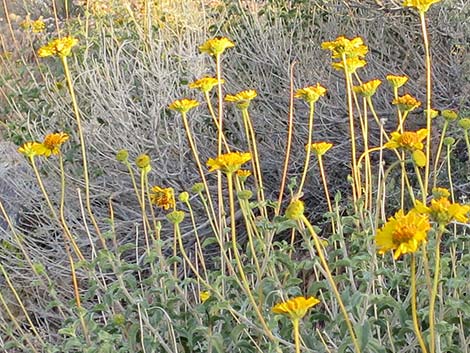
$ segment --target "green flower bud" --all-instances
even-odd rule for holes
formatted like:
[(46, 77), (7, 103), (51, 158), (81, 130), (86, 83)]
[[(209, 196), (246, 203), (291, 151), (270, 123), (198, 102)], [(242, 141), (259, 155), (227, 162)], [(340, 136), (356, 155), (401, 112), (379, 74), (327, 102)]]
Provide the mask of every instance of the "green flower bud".
[(443, 141), (444, 145), (449, 146), (453, 145), (455, 143), (455, 139), (452, 137), (446, 137)]
[(167, 215), (167, 219), (173, 224), (177, 224), (181, 223), (184, 219), (185, 215), (186, 214), (182, 211), (175, 210)]
[(120, 162), (127, 162), (128, 158), (128, 151), (124, 149), (122, 149), (118, 151), (116, 155), (116, 159)]
[(189, 201), (189, 193), (187, 192), (183, 192), (179, 194), (178, 198), (181, 202), (186, 203)]
[(204, 189), (204, 184), (202, 183), (197, 183), (193, 185), (191, 189), (192, 192), (197, 194), (201, 193)]
[(136, 158), (135, 162), (138, 168), (144, 171), (149, 171), (151, 168), (150, 164), (151, 160), (149, 156), (146, 154), (141, 154)]
[(242, 190), (237, 193), (239, 199), (244, 200), (248, 200), (252, 198), (253, 194), (254, 193), (250, 190)]
[(458, 122), (459, 126), (465, 130), (469, 130), (470, 128), (470, 118), (464, 118), (462, 119)]
[(448, 121), (453, 121), (457, 119), (458, 117), (458, 113), (452, 110), (442, 110), (441, 112), (441, 116)]

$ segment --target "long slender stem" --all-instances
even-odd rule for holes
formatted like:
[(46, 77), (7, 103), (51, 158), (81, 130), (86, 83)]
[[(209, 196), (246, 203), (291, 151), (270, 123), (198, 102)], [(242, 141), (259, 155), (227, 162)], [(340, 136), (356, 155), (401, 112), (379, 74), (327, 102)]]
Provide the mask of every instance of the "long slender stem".
[(428, 131), (428, 134), (426, 138), (426, 154), (427, 162), (425, 167), (424, 184), (424, 188), (425, 194), (427, 194), (428, 188), (430, 168), (431, 139), (432, 135), (431, 124), (432, 119), (431, 114), (432, 85), (431, 68), (431, 58), (430, 49), (429, 38), (426, 25), (425, 12), (420, 12), (420, 19), (425, 52), (426, 74), (426, 127)]
[(300, 332), (299, 328), (300, 324), (300, 320), (298, 319), (294, 319), (293, 321), (292, 319), (294, 337), (295, 347), (295, 353), (299, 353), (301, 352), (300, 345)]
[(433, 172), (433, 188), (435, 188), (437, 184), (438, 169), (439, 161), (446, 133), (449, 122), (448, 120), (445, 120), (440, 139), (437, 152), (435, 158)]
[(416, 264), (415, 255), (411, 253), (411, 291), (412, 296), (411, 300), (412, 314), (413, 325), (422, 353), (427, 353), (427, 349), (423, 338), (421, 332), (419, 325), (417, 314), (416, 291)]
[(326, 274), (327, 279), (333, 291), (348, 328), (354, 347), (356, 353), (360, 353), (361, 351), (355, 332), (347, 311), (345, 307), (338, 289), (329, 268), (327, 260), (325, 258), (323, 250), (317, 235), (313, 227), (308, 220), (303, 214), (300, 221), (307, 227), (312, 237), (321, 263), (324, 270)]
[(306, 149), (306, 156), (301, 180), (297, 194), (298, 197), (300, 197), (305, 181), (308, 170), (310, 159), (311, 153), (311, 149), (313, 130), (314, 115), (315, 107), (315, 103), (310, 101), (309, 106), (309, 116), (308, 131), (308, 135)]
[(434, 275), (432, 288), (429, 305), (429, 320), (430, 342), (430, 353), (435, 353), (436, 349), (435, 315), (435, 306), (437, 294), (439, 280), (440, 274), (440, 246), (442, 235), (444, 230), (444, 226), (439, 226), (436, 238), (435, 250), (434, 257), (435, 264), (434, 265)]
[(83, 130), (81, 123), (81, 119), (77, 101), (70, 71), (67, 60), (67, 56), (62, 56), (61, 58), (63, 66), (67, 84), (72, 101), (72, 105), (77, 125), (83, 162), (83, 171), (85, 186), (85, 202), (88, 213), (94, 227), (98, 235), (101, 235), (101, 231), (95, 218), (92, 209), (91, 205), (90, 190), (90, 186), (87, 157), (85, 140)]

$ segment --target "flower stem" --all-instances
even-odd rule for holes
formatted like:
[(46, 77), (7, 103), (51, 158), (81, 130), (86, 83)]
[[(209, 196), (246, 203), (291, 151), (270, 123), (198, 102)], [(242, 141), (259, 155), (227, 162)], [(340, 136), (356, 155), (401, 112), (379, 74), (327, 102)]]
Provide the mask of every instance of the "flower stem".
[(418, 321), (417, 313), (416, 292), (416, 262), (414, 252), (411, 255), (411, 286), (412, 296), (411, 300), (412, 314), (413, 325), (422, 353), (427, 353), (427, 349), (423, 338), (421, 332)]
[(359, 344), (357, 340), (355, 332), (351, 322), (347, 311), (341, 298), (341, 296), (329, 268), (327, 260), (325, 259), (323, 250), (317, 235), (313, 227), (306, 217), (302, 214), (301, 219), (302, 223), (306, 226), (310, 233), (313, 239), (322, 266), (325, 271), (327, 279), (331, 287), (338, 302), (339, 306), (344, 318), (352, 340), (354, 347), (356, 353), (360, 353), (361, 351)]
[(426, 25), (425, 12), (420, 11), (420, 19), (425, 52), (426, 74), (426, 127), (428, 131), (428, 134), (426, 138), (426, 154), (427, 162), (425, 166), (424, 185), (424, 191), (427, 197), (427, 191), (428, 189), (430, 166), (429, 167), (431, 155), (430, 157), (431, 150), (430, 148), (431, 142), (431, 109), (432, 89), (431, 66), (431, 60), (430, 47), (427, 29)]
[(437, 234), (436, 239), (434, 259), (435, 263), (433, 283), (432, 288), (429, 305), (429, 320), (430, 342), (430, 353), (435, 353), (436, 340), (435, 323), (435, 306), (438, 288), (439, 279), (440, 275), (440, 246), (442, 235), (444, 231), (444, 227), (440, 225)]
[(437, 176), (438, 172), (437, 170), (441, 153), (447, 129), (449, 123), (448, 120), (445, 120), (440, 139), (435, 159), (433, 171), (433, 187), (435, 188), (437, 184)]
[(299, 319), (295, 319), (293, 320), (292, 320), (295, 346), (295, 353), (299, 353), (301, 352), (300, 345), (300, 331), (299, 329), (300, 323)]
[(300, 197), (305, 181), (308, 170), (310, 159), (311, 153), (311, 149), (313, 130), (314, 115), (315, 107), (315, 103), (310, 101), (309, 106), (309, 114), (308, 133), (306, 153), (306, 156), (301, 180), (297, 194), (298, 197)]

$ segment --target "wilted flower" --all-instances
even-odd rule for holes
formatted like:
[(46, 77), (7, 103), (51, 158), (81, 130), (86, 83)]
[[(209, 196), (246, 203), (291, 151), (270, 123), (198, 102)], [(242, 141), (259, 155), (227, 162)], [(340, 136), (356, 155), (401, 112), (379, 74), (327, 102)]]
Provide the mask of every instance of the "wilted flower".
[(337, 59), (342, 59), (343, 55), (347, 58), (362, 58), (367, 54), (368, 50), (361, 37), (356, 37), (352, 39), (349, 39), (344, 36), (338, 36), (334, 41), (324, 42), (321, 44), (322, 49), (330, 50), (332, 53), (332, 58)]
[(162, 188), (158, 186), (155, 186), (151, 188), (150, 198), (151, 202), (151, 203), (156, 205), (159, 207), (164, 208), (162, 209), (167, 210), (171, 208), (175, 208), (175, 202), (174, 189), (170, 187), (171, 188)]
[(243, 164), (251, 160), (251, 154), (248, 152), (243, 153), (241, 152), (232, 152), (220, 155), (214, 159), (210, 158), (206, 163), (209, 168), (209, 173), (216, 170), (220, 170), (225, 173), (231, 173), (235, 172), (240, 169)]
[[(310, 146), (310, 150), (318, 156), (323, 156), (333, 145), (332, 143), (324, 142), (318, 142), (316, 143), (312, 143)], [(306, 145), (305, 148), (306, 151), (308, 151), (308, 145)]]
[(300, 89), (296, 90), (295, 97), (303, 100), (308, 103), (314, 103), (321, 97), (325, 95), (327, 91), (326, 88), (317, 83), (315, 86), (310, 86)]
[(225, 37), (218, 37), (206, 41), (204, 44), (199, 47), (199, 50), (204, 53), (206, 53), (212, 56), (218, 56), (220, 55), (228, 48), (234, 47), (235, 45), (232, 41)]
[(272, 308), (272, 312), (278, 314), (282, 314), (287, 316), (293, 321), (297, 321), (303, 318), (306, 314), (309, 309), (316, 305), (320, 303), (320, 302), (317, 298), (313, 297), (306, 298), (302, 296), (299, 296), (278, 304), (277, 304)]
[(186, 98), (182, 99), (176, 100), (167, 107), (171, 110), (173, 110), (184, 114), (188, 112), (190, 110), (198, 106), (199, 102), (193, 99), (189, 99)]
[(442, 0), (404, 0), (403, 2), (403, 6), (406, 7), (412, 7), (416, 8), (419, 12), (423, 13), (427, 12), (431, 5), (440, 1)]
[(69, 139), (69, 135), (63, 132), (59, 132), (61, 133), (53, 133), (46, 135), (42, 144), (42, 148), (39, 154), (49, 157), (51, 155), (57, 155), (60, 153), (60, 149), (61, 145)]
[(408, 80), (409, 78), (406, 76), (402, 76), (389, 74), (389, 75), (386, 76), (387, 81), (395, 88), (399, 88), (403, 86)]
[(65, 57), (71, 55), (71, 48), (78, 44), (78, 39), (70, 36), (66, 36), (68, 37), (59, 38), (52, 41), (38, 50), (38, 57), (45, 57), (52, 56)]
[(403, 254), (416, 252), (419, 245), (427, 240), (427, 233), (431, 228), (428, 217), (419, 213), (414, 210), (405, 215), (403, 210), (399, 210), (394, 216), (390, 218), (382, 228), (378, 230), (375, 239), (378, 249), (378, 251), (381, 255), (390, 250), (394, 251), (394, 258), (397, 259)]
[(421, 103), (412, 96), (408, 94), (403, 95), (405, 96), (401, 96), (397, 98), (392, 101), (392, 104), (397, 105), (399, 110), (402, 112), (409, 112), (415, 109), (421, 105)]
[(411, 151), (418, 150), (422, 150), (424, 146), (422, 142), (427, 136), (429, 130), (425, 129), (421, 129), (416, 132), (408, 131), (401, 133), (396, 131), (391, 133), (391, 138), (385, 145), (385, 147), (390, 149), (403, 148)]
[(298, 199), (293, 199), (289, 205), (286, 210), (285, 216), (289, 219), (297, 221), (298, 220), (303, 216), (305, 207), (304, 206), (304, 202)]
[[(204, 93), (206, 93), (212, 90), (214, 86), (218, 85), (219, 81), (217, 78), (209, 77), (204, 77), (202, 78), (197, 80), (189, 84), (189, 88), (197, 89), (203, 92)], [(225, 82), (222, 78), (220, 81), (221, 85)]]
[(370, 97), (375, 94), (376, 91), (379, 86), (382, 82), (378, 79), (374, 79), (374, 80), (369, 81), (358, 86), (354, 86), (353, 89), (354, 92), (361, 95), (362, 96), (366, 97)]
[(234, 95), (230, 95), (230, 94), (226, 95), (225, 100), (226, 101), (235, 103), (237, 107), (238, 108), (242, 110), (247, 109), (252, 99), (253, 100), (257, 95), (257, 94), (256, 90), (244, 90)]

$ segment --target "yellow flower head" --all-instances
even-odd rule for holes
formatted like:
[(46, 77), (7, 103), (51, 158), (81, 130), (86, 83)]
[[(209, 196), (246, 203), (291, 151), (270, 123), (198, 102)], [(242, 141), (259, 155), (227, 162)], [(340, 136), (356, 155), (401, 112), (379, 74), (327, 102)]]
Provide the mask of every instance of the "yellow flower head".
[[(433, 119), (439, 116), (440, 112), (438, 110), (434, 109), (431, 108), (430, 111), (431, 119)], [(424, 109), (424, 113), (427, 114), (427, 109)]]
[(416, 252), (421, 242), (425, 242), (427, 239), (427, 233), (431, 228), (428, 217), (419, 213), (414, 210), (405, 215), (401, 209), (394, 216), (390, 218), (382, 228), (378, 230), (375, 239), (378, 248), (378, 252), (382, 254), (390, 250), (394, 251), (394, 258), (397, 259), (403, 254)]
[(326, 50), (330, 50), (332, 53), (332, 58), (337, 59), (342, 59), (343, 55), (347, 58), (363, 58), (367, 54), (368, 50), (361, 37), (356, 37), (352, 39), (349, 39), (344, 36), (338, 36), (334, 41), (326, 42), (322, 43), (321, 47)]
[(297, 321), (303, 318), (306, 314), (309, 309), (316, 305), (320, 303), (320, 302), (317, 298), (313, 297), (306, 298), (302, 296), (298, 296), (287, 301), (277, 304), (272, 308), (272, 312), (278, 314), (282, 314), (287, 316), (293, 321)]
[(66, 36), (68, 37), (59, 38), (52, 41), (38, 50), (38, 56), (43, 57), (54, 56), (65, 57), (70, 55), (72, 47), (78, 44), (78, 39), (70, 36)]
[[(347, 72), (351, 74), (355, 72), (358, 68), (360, 68), (364, 67), (367, 63), (365, 60), (355, 57), (351, 58), (347, 58), (346, 61), (346, 68)], [(333, 68), (334, 68), (339, 71), (343, 71), (345, 70), (343, 61), (339, 62), (336, 62), (332, 64)]]
[[(211, 77), (204, 77), (202, 78), (197, 80), (189, 84), (189, 88), (197, 89), (203, 92), (204, 93), (206, 93), (212, 90), (214, 86), (218, 85), (219, 81), (215, 78)], [(225, 82), (222, 78), (220, 81), (221, 85)]]
[(18, 152), (22, 153), (24, 155), (29, 158), (31, 158), (37, 155), (41, 154), (44, 149), (43, 145), (41, 143), (35, 142), (27, 142), (22, 145), (22, 146), (18, 148)]
[(225, 101), (230, 102), (236, 103), (236, 107), (242, 110), (247, 109), (252, 100), (256, 97), (257, 97), (257, 93), (256, 90), (245, 90), (233, 95), (229, 95), (231, 94), (226, 95), (225, 100)]
[(238, 169), (236, 173), (239, 178), (243, 181), (247, 181), (245, 180), (252, 174), (250, 170), (242, 169)]
[(289, 205), (286, 210), (285, 216), (289, 219), (297, 221), (298, 220), (303, 216), (305, 208), (304, 206), (304, 202), (298, 199), (293, 199)]
[(204, 44), (199, 47), (199, 49), (202, 53), (206, 53), (212, 56), (218, 56), (220, 55), (228, 48), (234, 47), (235, 45), (232, 41), (225, 37), (218, 37), (206, 41)]
[(440, 1), (442, 0), (404, 0), (403, 2), (403, 6), (406, 7), (412, 7), (416, 8), (419, 12), (423, 13), (427, 12), (431, 5)]
[[(319, 142), (317, 143), (312, 143), (310, 146), (310, 150), (318, 156), (323, 156), (333, 145), (332, 143), (324, 142)], [(308, 146), (307, 144), (305, 148), (307, 152), (308, 150)]]
[(446, 197), (442, 197), (438, 198), (433, 198), (429, 207), (420, 202), (416, 201), (415, 209), (418, 212), (429, 216), (431, 220), (439, 224), (444, 226), (455, 220), (456, 221), (464, 223), (467, 223), (469, 219), (468, 215), (470, 211), (470, 205), (462, 205), (458, 203), (453, 203)]
[(209, 173), (216, 170), (220, 170), (225, 173), (231, 173), (235, 172), (240, 169), (243, 164), (251, 160), (251, 154), (248, 152), (243, 153), (241, 152), (232, 152), (224, 154), (218, 156), (214, 159), (210, 158), (206, 163), (209, 168)]
[(42, 144), (43, 147), (40, 154), (45, 155), (47, 158), (51, 155), (57, 155), (60, 153), (60, 149), (61, 145), (69, 139), (69, 135), (65, 133), (61, 132), (59, 133), (53, 133), (46, 135)]
[(364, 97), (369, 97), (373, 96), (376, 92), (377, 88), (379, 87), (382, 82), (378, 79), (374, 79), (374, 80), (369, 81), (358, 86), (354, 86), (353, 88), (354, 92)]
[(327, 91), (326, 88), (317, 83), (315, 86), (310, 86), (300, 89), (299, 88), (296, 92), (294, 97), (299, 98), (309, 103), (314, 103), (321, 97), (325, 95)]
[(46, 26), (45, 24), (41, 16), (41, 18), (40, 18), (36, 20), (31, 23), (31, 28), (33, 33), (39, 33), (43, 32), (46, 28)]
[(401, 76), (389, 74), (389, 75), (386, 76), (387, 81), (395, 88), (399, 88), (403, 86), (408, 80), (408, 77), (406, 76)]
[(187, 113), (190, 110), (198, 106), (199, 102), (193, 99), (189, 99), (186, 98), (182, 99), (176, 100), (167, 107), (171, 110), (173, 110), (179, 112), (183, 114)]
[(200, 291), (199, 297), (201, 302), (203, 303), (207, 301), (211, 296), (211, 295), (209, 291), (202, 291), (201, 293)]
[(156, 205), (159, 207), (164, 208), (162, 209), (167, 210), (171, 208), (175, 209), (175, 202), (174, 189), (170, 187), (171, 188), (162, 188), (158, 186), (154, 186), (151, 190), (150, 197), (151, 203)]
[(409, 112), (415, 109), (421, 105), (421, 103), (412, 96), (408, 94), (403, 95), (405, 96), (401, 96), (397, 98), (392, 101), (392, 104), (397, 105), (399, 110), (402, 112)]
[(412, 151), (417, 150), (422, 150), (424, 146), (422, 142), (427, 136), (429, 130), (425, 129), (421, 129), (416, 132), (408, 131), (401, 133), (396, 131), (391, 133), (391, 138), (385, 145), (385, 147), (390, 149), (403, 148)]

